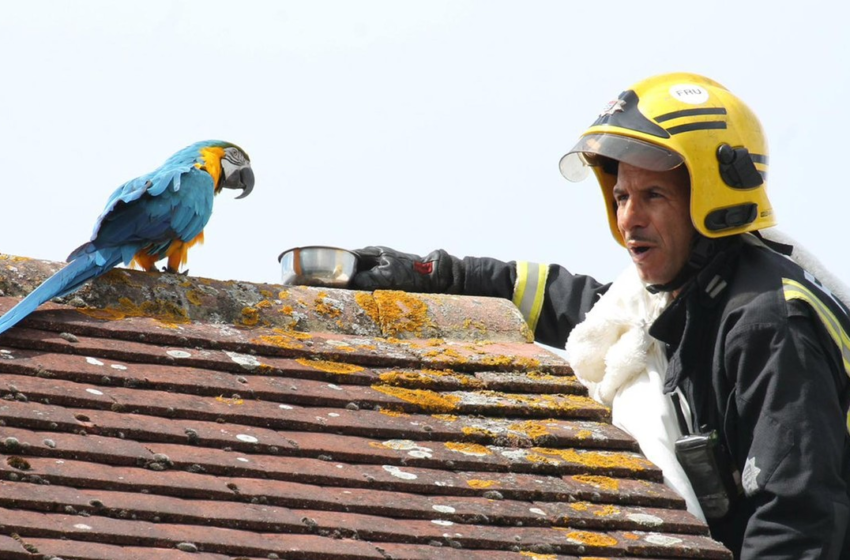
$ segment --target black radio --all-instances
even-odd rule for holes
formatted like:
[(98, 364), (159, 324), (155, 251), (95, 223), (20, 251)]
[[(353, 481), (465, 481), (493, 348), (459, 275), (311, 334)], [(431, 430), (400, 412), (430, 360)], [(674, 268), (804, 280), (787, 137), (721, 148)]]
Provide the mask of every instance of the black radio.
[(670, 394), (681, 432), (685, 434), (675, 442), (675, 451), (677, 459), (689, 480), (706, 518), (711, 519), (719, 519), (727, 514), (742, 491), (739, 471), (735, 468), (716, 430), (702, 433), (690, 434), (677, 392)]
[(686, 435), (675, 442), (676, 455), (691, 484), (706, 518), (711, 519), (718, 519), (725, 516), (741, 492), (740, 476), (732, 464), (724, 447), (720, 442), (716, 430), (706, 433)]

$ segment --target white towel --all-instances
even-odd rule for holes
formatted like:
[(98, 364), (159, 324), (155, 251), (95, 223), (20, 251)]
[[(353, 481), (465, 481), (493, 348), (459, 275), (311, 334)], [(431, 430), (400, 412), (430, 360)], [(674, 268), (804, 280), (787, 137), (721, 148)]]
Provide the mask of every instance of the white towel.
[(648, 335), (648, 328), (672, 300), (668, 293), (650, 294), (640, 279), (634, 266), (630, 265), (618, 278), (588, 313), (585, 321), (574, 328), (566, 344), (566, 349), (573, 371), (595, 400), (612, 408), (612, 423), (635, 438), (645, 456), (662, 470), (665, 483), (685, 499), (688, 511), (704, 521), (704, 516), (688, 479), (675, 457), (674, 444), (681, 434), (671, 399), (662, 392), (668, 362), (662, 344)]

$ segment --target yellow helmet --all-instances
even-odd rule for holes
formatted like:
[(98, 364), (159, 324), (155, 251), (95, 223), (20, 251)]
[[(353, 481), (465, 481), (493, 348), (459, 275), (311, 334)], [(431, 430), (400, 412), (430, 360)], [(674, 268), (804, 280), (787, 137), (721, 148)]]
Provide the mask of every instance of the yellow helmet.
[(773, 226), (776, 220), (765, 190), (768, 161), (767, 143), (757, 117), (743, 102), (718, 83), (703, 76), (687, 73), (672, 73), (653, 77), (640, 82), (609, 103), (593, 124), (582, 135), (577, 145), (560, 160), (560, 171), (568, 180), (576, 182), (586, 178), (588, 166), (594, 171), (602, 189), (612, 233), (617, 241), (624, 244), (617, 226), (616, 209), (612, 192), (617, 172), (604, 163), (612, 159), (652, 171), (667, 171), (684, 164), (689, 173), (691, 186), (690, 211), (692, 222), (698, 232), (709, 238), (723, 237)]

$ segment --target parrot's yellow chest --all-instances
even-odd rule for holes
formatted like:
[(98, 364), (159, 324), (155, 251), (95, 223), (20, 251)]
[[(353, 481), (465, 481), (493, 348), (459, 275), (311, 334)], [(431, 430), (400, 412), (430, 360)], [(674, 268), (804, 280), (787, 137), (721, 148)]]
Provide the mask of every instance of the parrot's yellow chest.
[(221, 160), (225, 153), (224, 149), (219, 147), (205, 147), (200, 150), (201, 156), (203, 163), (196, 163), (194, 167), (204, 170), (211, 175), (216, 192), (218, 193), (220, 180), (222, 172)]

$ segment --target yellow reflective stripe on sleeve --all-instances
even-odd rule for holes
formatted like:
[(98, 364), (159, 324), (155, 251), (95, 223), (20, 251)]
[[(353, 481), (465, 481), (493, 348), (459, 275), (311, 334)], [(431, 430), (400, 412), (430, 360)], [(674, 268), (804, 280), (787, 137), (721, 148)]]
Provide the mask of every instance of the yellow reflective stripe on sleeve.
[(815, 310), (834, 342), (841, 352), (846, 373), (850, 376), (850, 336), (846, 333), (837, 319), (830, 309), (810, 290), (805, 286), (795, 281), (783, 278), (783, 289), (786, 300), (798, 299), (806, 302)]
[(534, 332), (542, 310), (545, 294), (545, 288), (549, 270), (549, 266), (545, 264), (531, 263), (519, 260), (516, 264), (517, 272), (517, 278), (512, 301), (519, 309), (532, 332)]
[(519, 308), (521, 307), (521, 303), (526, 289), (528, 274), (528, 262), (524, 261), (516, 261), (516, 267), (517, 275), (512, 302)]

